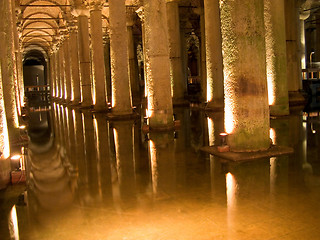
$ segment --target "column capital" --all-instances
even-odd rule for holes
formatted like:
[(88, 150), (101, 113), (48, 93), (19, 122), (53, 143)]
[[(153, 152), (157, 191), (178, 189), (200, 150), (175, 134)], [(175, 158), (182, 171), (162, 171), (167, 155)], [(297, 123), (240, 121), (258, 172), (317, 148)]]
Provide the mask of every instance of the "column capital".
[(126, 23), (127, 27), (133, 26), (135, 21), (134, 20), (135, 16), (137, 13), (136, 14), (136, 9), (131, 7), (130, 8), (126, 8)]
[(90, 11), (102, 10), (104, 4), (103, 1), (99, 0), (89, 0), (89, 2), (87, 3), (89, 7)]
[(144, 22), (145, 19), (144, 8), (142, 5), (141, 7), (140, 7), (135, 11), (140, 19), (142, 20), (140, 21)]

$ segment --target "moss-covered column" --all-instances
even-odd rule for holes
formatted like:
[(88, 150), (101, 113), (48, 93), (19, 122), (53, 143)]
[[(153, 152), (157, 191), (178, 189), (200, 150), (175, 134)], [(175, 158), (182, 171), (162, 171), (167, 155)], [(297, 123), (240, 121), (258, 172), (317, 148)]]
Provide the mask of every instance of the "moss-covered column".
[(225, 0), (220, 0), (221, 18), (222, 42), (224, 71), (225, 111), (225, 129), (228, 134), (228, 142), (232, 151), (239, 151), (237, 152), (266, 150), (270, 146), (269, 135), (269, 107), (268, 103), (265, 56), (264, 2), (264, 0), (245, 0), (241, 1)]
[(92, 67), (93, 89), (93, 93), (94, 93), (93, 97), (94, 109), (97, 111), (102, 111), (106, 110), (107, 106), (106, 99), (106, 83), (104, 63), (104, 50), (103, 45), (102, 22), (102, 3), (99, 1), (95, 1), (90, 8), (90, 27), (91, 33), (92, 55)]
[(78, 33), (77, 28), (75, 25), (70, 27), (70, 42), (71, 44), (69, 45), (70, 49), (71, 72), (71, 82), (72, 92), (71, 101), (76, 104), (80, 103), (81, 99), (80, 78), (80, 74), (79, 70), (80, 64), (79, 66), (78, 37)]
[(266, 64), (268, 88), (268, 97), (270, 108), (270, 114), (275, 116), (288, 115), (289, 113), (289, 108), (288, 87), (287, 78), (286, 45), (285, 27), (284, 6), (284, 0), (265, 0), (265, 10), (264, 14), (265, 18), (265, 29), (266, 33), (265, 37), (266, 41)]
[(286, 42), (287, 64), (287, 76), (289, 96), (289, 100), (290, 104), (297, 104), (305, 101), (299, 90), (302, 89), (301, 72), (301, 61), (299, 55), (300, 39), (298, 34), (299, 30), (298, 31), (299, 21), (299, 16), (298, 1), (294, 0), (285, 0), (285, 16), (286, 38)]
[(109, 7), (110, 35), (110, 44), (111, 66), (112, 90), (112, 113), (116, 115), (126, 115), (132, 113), (132, 104), (130, 84), (129, 75), (128, 52), (127, 25), (126, 27), (126, 11), (125, 0), (109, 0)]
[(145, 43), (145, 53), (147, 77), (147, 85), (149, 121), (150, 128), (168, 128), (173, 127), (173, 113), (170, 77), (170, 62), (169, 58), (168, 35), (167, 25), (166, 2), (165, 0), (146, 0), (144, 3)]
[(170, 61), (171, 69), (170, 67), (171, 73), (171, 80), (173, 99), (173, 104), (179, 104), (184, 103), (184, 96), (186, 92), (186, 79), (184, 79), (181, 54), (180, 18), (179, 17), (179, 5), (177, 0), (169, 0), (166, 5), (167, 11), (168, 28), (169, 46), (169, 53)]
[(81, 105), (84, 107), (88, 107), (92, 105), (91, 82), (91, 69), (90, 56), (89, 37), (88, 14), (89, 16), (88, 10), (80, 6), (73, 10), (73, 16), (77, 16), (78, 28), (78, 37), (79, 51), (80, 71), (81, 93), (82, 93), (81, 100)]
[(222, 49), (221, 28), (220, 21), (219, 0), (204, 0), (205, 24), (205, 33), (206, 55), (206, 61), (207, 83), (207, 92), (206, 99), (208, 104), (208, 108), (219, 108), (223, 109), (223, 96), (224, 91), (223, 86), (223, 70)]

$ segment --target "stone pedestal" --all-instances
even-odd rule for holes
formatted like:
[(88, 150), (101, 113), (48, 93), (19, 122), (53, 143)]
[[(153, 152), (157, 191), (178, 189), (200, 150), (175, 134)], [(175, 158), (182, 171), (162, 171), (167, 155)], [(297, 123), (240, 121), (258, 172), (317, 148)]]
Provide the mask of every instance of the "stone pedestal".
[(207, 103), (208, 108), (219, 108), (223, 109), (224, 94), (223, 85), (223, 70), (222, 51), (221, 49), (222, 45), (220, 23), (219, 0), (204, 0), (205, 32), (206, 56), (207, 89), (207, 93), (206, 97)]
[(106, 84), (104, 62), (104, 50), (103, 43), (102, 24), (102, 20), (101, 5), (97, 3), (91, 6), (90, 13), (90, 26), (91, 32), (92, 54), (92, 67), (93, 89), (93, 99), (94, 109), (97, 111), (103, 111), (107, 109), (106, 98)]
[(111, 65), (112, 91), (112, 113), (116, 115), (127, 115), (132, 113), (132, 103), (130, 85), (129, 79), (128, 52), (128, 45), (126, 21), (126, 11), (125, 0), (109, 0), (109, 15), (110, 27), (110, 43)]
[(265, 41), (264, 18), (264, 0), (246, 0), (240, 1), (226, 0), (220, 5), (221, 9), (221, 25), (223, 41), (222, 42), (224, 71), (225, 109), (225, 129), (228, 134), (228, 142), (231, 151), (240, 152), (245, 152), (266, 150), (270, 147), (269, 132), (269, 109), (267, 93), (267, 86), (265, 62)]
[(154, 1), (152, 0), (146, 0), (144, 3), (145, 47), (146, 59), (148, 105), (148, 113), (150, 129), (163, 128), (173, 128), (173, 113), (170, 77), (170, 68), (167, 25), (166, 4), (165, 0)]
[(287, 73), (286, 44), (285, 28), (284, 5), (284, 0), (265, 0), (265, 29), (266, 33), (265, 37), (266, 41), (266, 64), (268, 87), (268, 97), (270, 108), (270, 114), (275, 116), (288, 115), (289, 113), (288, 85), (287, 80)]

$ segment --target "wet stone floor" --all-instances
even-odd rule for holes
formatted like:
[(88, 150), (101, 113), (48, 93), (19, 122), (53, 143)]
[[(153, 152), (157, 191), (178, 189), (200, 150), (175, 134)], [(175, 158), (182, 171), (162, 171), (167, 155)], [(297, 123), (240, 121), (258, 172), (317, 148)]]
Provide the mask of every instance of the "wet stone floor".
[(230, 239), (234, 240), (249, 239), (320, 239), (320, 118), (318, 112), (296, 113), (289, 116), (271, 120), (270, 136), (274, 143), (294, 148), (294, 154), (245, 162), (232, 162), (217, 158), (200, 151), (201, 146), (219, 144), (219, 133), (223, 132), (223, 113), (206, 113), (194, 108), (175, 108), (175, 117), (181, 121), (180, 127), (176, 131), (144, 134), (141, 130), (144, 118), (124, 121), (107, 121), (105, 114), (70, 109), (58, 104), (53, 104), (50, 111), (36, 111), (30, 114), (28, 133), (30, 140), (24, 157), (27, 179), (26, 184), (16, 184), (0, 192), (0, 239), (45, 240), (80, 240), (157, 239)]

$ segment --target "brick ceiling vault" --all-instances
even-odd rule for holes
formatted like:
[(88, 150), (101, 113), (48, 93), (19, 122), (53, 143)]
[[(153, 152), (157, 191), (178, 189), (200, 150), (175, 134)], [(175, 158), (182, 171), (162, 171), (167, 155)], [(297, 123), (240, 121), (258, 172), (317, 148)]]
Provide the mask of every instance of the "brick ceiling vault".
[[(46, 59), (51, 50), (53, 50), (55, 46), (72, 25), (76, 25), (76, 17), (71, 13), (78, 8), (87, 8), (88, 10), (89, 5), (99, 2), (103, 3), (103, 7), (102, 11), (103, 15), (103, 25), (105, 33), (107, 35), (108, 23), (108, 0), (16, 0), (17, 25), (21, 49), (25, 56), (29, 52), (40, 51)], [(300, 0), (301, 4), (301, 12), (311, 9), (311, 12), (319, 12), (320, 2), (319, 0)], [(179, 0), (180, 6), (192, 6), (199, 7), (204, 0)], [(126, 6), (138, 9), (142, 4), (144, 0), (126, 0)], [(320, 19), (319, 14), (315, 19)]]

